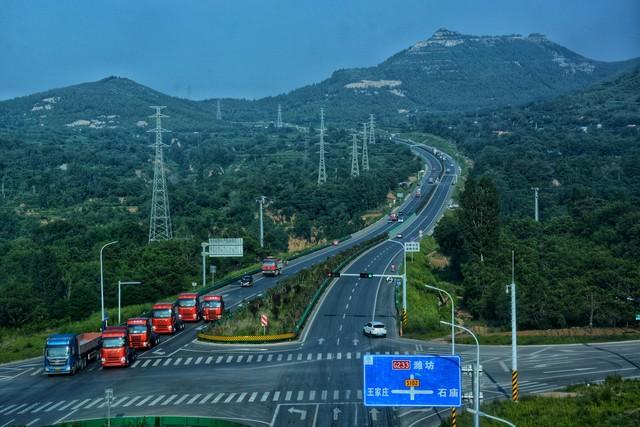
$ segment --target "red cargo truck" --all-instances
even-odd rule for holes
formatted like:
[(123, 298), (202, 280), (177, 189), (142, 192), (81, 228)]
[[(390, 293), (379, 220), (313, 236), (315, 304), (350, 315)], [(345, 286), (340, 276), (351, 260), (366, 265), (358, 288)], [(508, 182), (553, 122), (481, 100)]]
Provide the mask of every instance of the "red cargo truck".
[(202, 310), (203, 320), (208, 321), (215, 321), (221, 319), (223, 315), (224, 311), (224, 301), (221, 295), (205, 295), (203, 298), (203, 308)]
[(131, 318), (127, 320), (127, 325), (129, 333), (129, 346), (134, 349), (149, 349), (155, 346), (159, 343), (159, 338), (157, 334), (152, 331), (152, 320), (149, 318), (138, 317), (140, 318)]
[(122, 367), (129, 366), (136, 358), (136, 350), (129, 347), (129, 339), (128, 328), (124, 326), (110, 326), (103, 329), (102, 334), (101, 362), (103, 367)]
[(282, 259), (274, 257), (268, 257), (263, 260), (261, 269), (264, 276), (277, 276), (281, 274), (282, 269), (284, 265)]
[(200, 304), (197, 293), (182, 293), (178, 295), (177, 305), (178, 307), (178, 317), (183, 321), (191, 321), (196, 322), (200, 320), (201, 316), (201, 309)]
[(180, 330), (184, 329), (184, 324), (181, 319), (179, 319), (177, 312), (177, 307), (175, 303), (163, 302), (154, 305), (152, 309), (152, 329), (155, 333), (162, 334), (172, 334)]

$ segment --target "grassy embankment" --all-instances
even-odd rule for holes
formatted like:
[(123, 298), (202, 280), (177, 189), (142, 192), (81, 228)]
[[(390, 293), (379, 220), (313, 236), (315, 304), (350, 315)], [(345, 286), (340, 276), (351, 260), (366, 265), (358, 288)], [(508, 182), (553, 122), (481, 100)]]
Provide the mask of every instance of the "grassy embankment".
[[(506, 400), (488, 402), (482, 405), (480, 410), (488, 414), (508, 420), (519, 427), (554, 427), (599, 426), (634, 427), (640, 425), (640, 380), (622, 380), (618, 377), (610, 377), (601, 385), (577, 385), (569, 387), (566, 393), (555, 395), (560, 397), (526, 397), (517, 403)], [(472, 415), (468, 413), (459, 414), (458, 419), (458, 426), (472, 426)], [(482, 426), (487, 427), (497, 427), (505, 425), (482, 417)], [(442, 421), (441, 427), (450, 427), (450, 420)]]
[(267, 334), (280, 334), (296, 331), (296, 325), (301, 318), (306, 307), (311, 302), (314, 295), (325, 279), (327, 271), (335, 271), (341, 263), (361, 250), (371, 243), (365, 242), (329, 258), (324, 262), (301, 271), (292, 277), (282, 280), (279, 285), (268, 290), (263, 297), (252, 300), (247, 304), (227, 317), (223, 321), (212, 324), (206, 332), (211, 335), (233, 336), (256, 335), (263, 335), (263, 330), (260, 321), (260, 315), (267, 315), (269, 319), (269, 325), (266, 331)]

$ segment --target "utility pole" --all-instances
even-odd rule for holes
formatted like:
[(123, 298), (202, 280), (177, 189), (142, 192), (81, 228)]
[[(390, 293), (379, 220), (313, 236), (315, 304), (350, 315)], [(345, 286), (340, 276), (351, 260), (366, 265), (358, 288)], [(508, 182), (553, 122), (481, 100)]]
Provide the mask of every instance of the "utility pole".
[(169, 116), (162, 115), (161, 111), (166, 106), (151, 106), (157, 111), (154, 115), (148, 117), (156, 118), (156, 128), (148, 131), (156, 134), (155, 139), (154, 182), (153, 180), (152, 201), (149, 234), (149, 243), (155, 241), (172, 239), (172, 230), (169, 206), (168, 191), (167, 191), (163, 158), (163, 150), (162, 133), (169, 131), (162, 128), (161, 119)]
[(353, 136), (352, 151), (351, 176), (352, 177), (359, 177), (358, 151), (357, 134), (356, 136), (355, 132)]
[(216, 118), (216, 120), (220, 121), (222, 120), (221, 111), (221, 103), (219, 98), (217, 101)]
[(538, 202), (539, 200), (538, 191), (539, 193), (539, 188), (537, 187), (533, 187), (530, 189), (534, 190), (534, 217), (536, 222), (539, 222), (539, 206)]
[(261, 197), (257, 200), (259, 204), (260, 208), (259, 208), (260, 230), (260, 247), (263, 248), (264, 246), (264, 236), (263, 215), (263, 206), (266, 200), (266, 196), (259, 196)]
[(367, 127), (367, 123), (363, 123), (363, 139), (362, 160), (362, 169), (363, 173), (369, 171), (369, 162), (368, 155), (367, 142), (368, 136)]
[(375, 144), (375, 134), (374, 115), (372, 114), (370, 114), (369, 133), (369, 144)]
[(511, 317), (512, 339), (512, 401), (519, 401), (518, 373), (517, 360), (517, 340), (516, 297), (515, 272), (515, 260), (514, 251), (512, 251), (512, 280), (510, 286), (507, 287), (507, 292), (511, 294)]
[(320, 155), (319, 164), (318, 181), (318, 185), (326, 183), (327, 177), (326, 173), (325, 160), (324, 134), (325, 129), (324, 126), (324, 108), (321, 108), (320, 112), (321, 116), (320, 133)]
[(281, 104), (278, 104), (277, 119), (276, 124), (276, 128), (281, 128), (283, 127), (282, 116), (282, 111)]

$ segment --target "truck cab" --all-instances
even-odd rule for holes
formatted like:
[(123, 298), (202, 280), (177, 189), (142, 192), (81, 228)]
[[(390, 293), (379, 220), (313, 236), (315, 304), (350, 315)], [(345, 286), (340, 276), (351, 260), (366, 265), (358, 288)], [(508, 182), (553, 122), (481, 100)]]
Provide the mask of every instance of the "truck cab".
[(200, 320), (201, 316), (201, 310), (198, 293), (182, 293), (178, 295), (177, 305), (178, 307), (178, 317), (183, 321), (189, 321), (196, 322)]
[(129, 335), (129, 346), (133, 349), (150, 349), (159, 343), (159, 337), (152, 329), (152, 320), (149, 318), (138, 317), (140, 318), (131, 318), (127, 320), (127, 324)]
[(282, 259), (274, 257), (268, 257), (263, 260), (261, 269), (264, 276), (276, 276), (280, 275), (284, 264)]
[(109, 326), (103, 329), (102, 334), (101, 362), (103, 367), (122, 367), (129, 366), (136, 358), (136, 353), (135, 349), (130, 348), (128, 328), (125, 326)]
[(220, 295), (205, 295), (203, 298), (203, 304), (202, 313), (204, 321), (215, 321), (221, 319), (223, 315), (225, 307), (223, 297)]
[(46, 339), (44, 351), (44, 372), (50, 375), (59, 374), (68, 374), (72, 375), (87, 366), (88, 362), (98, 357), (100, 346), (100, 333), (86, 333), (78, 335), (70, 334), (55, 334), (51, 335)]
[(152, 331), (159, 334), (172, 334), (180, 330), (184, 329), (184, 324), (178, 316), (176, 304), (167, 302), (155, 304), (152, 309)]

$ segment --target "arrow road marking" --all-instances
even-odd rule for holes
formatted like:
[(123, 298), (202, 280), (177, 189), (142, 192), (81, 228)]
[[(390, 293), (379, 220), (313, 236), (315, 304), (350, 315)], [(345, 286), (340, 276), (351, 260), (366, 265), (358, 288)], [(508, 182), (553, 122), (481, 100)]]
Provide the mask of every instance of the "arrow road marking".
[(379, 412), (376, 408), (372, 408), (369, 412), (370, 412), (371, 420), (373, 421), (377, 421), (377, 416)]
[[(291, 414), (295, 414), (294, 413), (300, 414), (300, 420), (302, 421), (306, 419), (307, 411), (305, 410), (295, 409), (292, 407), (287, 411)], [(338, 418), (333, 418), (336, 419)]]
[(339, 415), (342, 411), (338, 408), (334, 408), (332, 412), (333, 412), (333, 421), (337, 421), (339, 417)]

